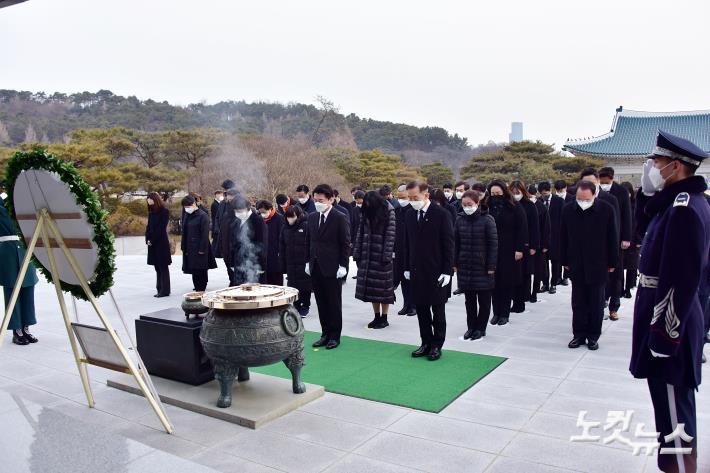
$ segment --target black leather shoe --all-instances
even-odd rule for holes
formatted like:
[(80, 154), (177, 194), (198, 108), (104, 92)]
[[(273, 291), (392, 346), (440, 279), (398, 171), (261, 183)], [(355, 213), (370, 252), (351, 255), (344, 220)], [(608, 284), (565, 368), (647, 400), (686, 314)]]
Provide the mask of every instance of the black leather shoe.
[(30, 343), (37, 343), (38, 341), (39, 340), (30, 333), (29, 332), (27, 327), (26, 327), (22, 329), (22, 333), (25, 339)]
[(589, 340), (587, 344), (588, 349), (591, 350), (598, 350), (599, 346), (598, 342), (593, 340)]
[(501, 317), (498, 322), (498, 325), (501, 326), (506, 325), (508, 323), (509, 319), (506, 317), (507, 318), (503, 318)]
[(13, 336), (12, 341), (14, 344), (21, 345), (29, 345), (30, 341), (25, 338), (24, 335), (18, 335), (14, 330), (13, 332)]
[(631, 291), (630, 290), (626, 290), (624, 293), (624, 298), (631, 299), (632, 297)]
[(329, 340), (326, 345), (326, 349), (329, 350), (337, 348), (340, 344), (340, 342), (336, 340)]
[(399, 315), (407, 315), (409, 311), (409, 309), (405, 307), (404, 307), (399, 311), (396, 313)]
[(441, 349), (438, 347), (432, 347), (429, 353), (428, 358), (429, 361), (435, 361), (441, 358)]
[(550, 293), (548, 294), (555, 294), (556, 292), (556, 288), (555, 286), (551, 286), (548, 292)]
[(575, 337), (569, 342), (568, 347), (569, 348), (577, 348), (581, 346), (581, 345), (585, 343), (585, 339), (580, 337)]
[(380, 319), (380, 314), (375, 314), (373, 319), (372, 321), (368, 323), (367, 327), (369, 328), (373, 328), (379, 323)]
[(408, 315), (406, 316), (412, 317), (417, 315), (417, 313), (415, 309), (413, 309), (405, 315)]
[(453, 291), (453, 295), (458, 295), (463, 294), (464, 290), (463, 292), (462, 290), (457, 288), (457, 289)]
[(476, 340), (482, 338), (486, 334), (481, 332), (477, 330), (475, 331), (473, 331), (473, 332), (470, 339), (472, 340)]
[(537, 303), (538, 301), (537, 297), (535, 296), (537, 295), (533, 295), (530, 299), (529, 302), (532, 303)]
[(563, 279), (562, 279), (559, 284), (560, 285), (564, 286), (568, 286), (569, 282), (567, 278)]
[(493, 316), (491, 320), (490, 321), (491, 325), (497, 325), (499, 323), (500, 319), (498, 316)]
[(513, 313), (522, 313), (525, 311), (525, 307), (523, 306), (512, 306), (510, 312)]
[(388, 327), (389, 325), (387, 318), (387, 314), (383, 314), (380, 318), (375, 324), (372, 329), (382, 329)]
[(542, 293), (549, 292), (549, 287), (547, 286), (543, 286), (540, 291), (537, 292)]
[(421, 345), (418, 349), (412, 352), (411, 356), (414, 358), (423, 357), (428, 355), (430, 351), (430, 349), (428, 345)]
[(323, 336), (318, 340), (312, 344), (312, 347), (316, 348), (326, 346), (328, 342), (327, 338)]
[(470, 339), (473, 333), (473, 330), (467, 330), (463, 336), (464, 340), (466, 340)]

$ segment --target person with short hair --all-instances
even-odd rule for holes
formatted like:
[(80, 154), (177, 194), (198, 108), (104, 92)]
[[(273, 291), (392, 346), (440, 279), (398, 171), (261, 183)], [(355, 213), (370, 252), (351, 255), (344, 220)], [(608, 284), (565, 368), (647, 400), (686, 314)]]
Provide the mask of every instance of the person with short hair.
[(299, 290), (298, 299), (294, 302), (294, 306), (302, 318), (307, 317), (310, 309), (312, 286), (310, 276), (305, 272), (308, 238), (308, 233), (307, 217), (299, 206), (289, 206), (284, 215), (285, 223), (280, 235), (279, 252), (280, 263), (282, 272), (286, 274), (288, 286)]
[(567, 192), (568, 188), (566, 181), (561, 179), (554, 182), (555, 194), (559, 197), (563, 199), (566, 203), (575, 202), (575, 195), (571, 194), (572, 193)]
[(302, 184), (296, 187), (296, 201), (295, 205), (297, 205), (307, 214), (316, 212), (315, 205), (313, 200), (310, 195), (310, 189), (306, 184)]
[(445, 183), (442, 187), (442, 190), (446, 199), (447, 203), (452, 204), (450, 205), (455, 205), (456, 197), (455, 199), (454, 192), (454, 188), (453, 184), (449, 183)]
[[(351, 207), (350, 220), (351, 243), (355, 242), (356, 235), (360, 224), (362, 211), (363, 201), (364, 203), (365, 192), (361, 190), (357, 190), (354, 194), (353, 199), (353, 206)], [(353, 278), (357, 278), (354, 275)]]
[(213, 202), (210, 207), (210, 212), (209, 212), (211, 220), (211, 226), (213, 237), (214, 239), (214, 235), (216, 226), (215, 222), (218, 211), (219, 205), (224, 199), (224, 191), (220, 190), (214, 192)]
[(265, 279), (266, 284), (283, 286), (283, 273), (280, 265), (278, 252), (279, 248), (280, 234), (284, 224), (282, 216), (278, 214), (270, 201), (266, 200), (261, 200), (256, 203), (256, 208), (266, 225), (267, 233)]
[(246, 283), (266, 283), (268, 232), (265, 221), (260, 214), (252, 208), (250, 201), (238, 195), (230, 202), (235, 218), (232, 224), (230, 250), (232, 267), (234, 274), (234, 285), (237, 286)]
[(397, 196), (399, 207), (394, 209), (396, 221), (395, 234), (395, 245), (394, 270), (393, 274), (394, 280), (394, 290), (401, 286), (403, 304), (402, 308), (398, 311), (398, 315), (416, 316), (416, 307), (412, 301), (411, 286), (411, 282), (404, 277), (404, 255), (407, 247), (405, 237), (405, 217), (406, 213), (412, 211), (406, 187), (406, 184), (401, 184), (397, 189)]
[(562, 267), (560, 263), (560, 232), (562, 209), (566, 204), (565, 200), (556, 193), (552, 193), (552, 188), (549, 182), (541, 182), (538, 186), (538, 190), (541, 196), (542, 203), (546, 207), (549, 217), (550, 231), (548, 256), (549, 258), (549, 278), (543, 278), (543, 289), (546, 284), (551, 295), (556, 293), (556, 286), (562, 282)]
[(208, 282), (208, 270), (216, 268), (217, 266), (209, 240), (209, 217), (206, 212), (198, 207), (193, 196), (189, 195), (182, 199), (181, 204), (185, 213), (184, 223), (182, 227), (181, 248), (183, 255), (182, 267), (183, 273), (192, 275), (193, 287), (194, 291), (205, 292)]
[(576, 204), (564, 206), (561, 227), (561, 263), (569, 270), (572, 283), (572, 297), (571, 302), (573, 317), (573, 337), (567, 346), (574, 349), (586, 343), (589, 350), (597, 350), (599, 346), (598, 342), (601, 332), (604, 310), (604, 295), (608, 276), (618, 264), (619, 254), (619, 241), (616, 218), (612, 206), (597, 197), (597, 189), (594, 183), (582, 180), (577, 183), (576, 190)]
[(170, 244), (167, 228), (169, 224), (169, 211), (165, 206), (163, 201), (159, 194), (155, 192), (150, 192), (146, 199), (148, 210), (148, 220), (145, 233), (145, 240), (147, 247), (147, 264), (154, 266), (156, 274), (156, 298), (168, 297), (171, 291), (169, 267), (172, 262)]
[(236, 285), (235, 274), (233, 269), (232, 236), (232, 231), (235, 218), (234, 210), (232, 206), (232, 202), (241, 195), (236, 189), (232, 188), (225, 192), (225, 200), (221, 203), (219, 208), (220, 216), (218, 220), (219, 224), (219, 239), (213, 242), (213, 247), (216, 247), (224, 262), (226, 268), (230, 287)]
[(446, 324), (445, 305), (450, 295), (450, 287), (453, 270), (453, 226), (451, 216), (440, 206), (432, 203), (429, 198), (429, 188), (427, 184), (419, 181), (412, 181), (406, 186), (410, 204), (413, 210), (405, 214), (406, 237), (407, 247), (404, 254), (404, 277), (410, 281), (419, 324), (421, 343), (420, 347), (412, 353), (412, 357), (427, 357), (431, 361), (437, 361), (441, 356), (446, 334)]
[(464, 335), (464, 340), (476, 340), (485, 336), (490, 314), (492, 293), (495, 283), (495, 274), (498, 256), (498, 238), (495, 220), (486, 209), (479, 206), (480, 198), (477, 192), (469, 190), (464, 193), (461, 200), (463, 213), (456, 222), (454, 232), (454, 261), (459, 289), (464, 293), (467, 318), (467, 330)]
[(276, 211), (283, 217), (288, 209), (293, 203), (292, 199), (288, 196), (284, 194), (278, 194), (275, 199), (276, 203)]
[(308, 238), (306, 272), (311, 278), (322, 330), (320, 339), (313, 343), (313, 347), (324, 347), (329, 350), (337, 348), (340, 344), (342, 328), (342, 280), (346, 277), (351, 249), (349, 220), (346, 216), (333, 208), (334, 198), (332, 188), (326, 184), (319, 184), (313, 191), (314, 206), (315, 212), (308, 215)]

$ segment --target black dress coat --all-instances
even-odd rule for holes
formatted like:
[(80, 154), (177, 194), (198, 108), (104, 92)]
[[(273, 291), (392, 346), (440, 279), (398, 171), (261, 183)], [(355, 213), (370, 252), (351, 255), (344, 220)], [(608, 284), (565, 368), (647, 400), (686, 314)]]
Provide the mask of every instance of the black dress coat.
[(454, 239), (455, 245), (454, 260), (457, 271), (458, 288), (463, 291), (488, 291), (493, 289), (495, 284), (495, 275), (488, 272), (496, 270), (498, 255), (498, 236), (494, 218), (485, 211), (480, 208), (471, 215), (460, 215), (454, 229)]
[(308, 241), (306, 257), (312, 272), (317, 260), (319, 267), (324, 277), (335, 278), (339, 267), (348, 268), (349, 258), (351, 249), (350, 244), (350, 228), (349, 219), (333, 207), (329, 212), (322, 229), (319, 225), (321, 215), (318, 211), (308, 215), (308, 230), (307, 235)]
[(147, 225), (145, 235), (146, 244), (151, 243), (148, 247), (147, 264), (159, 267), (164, 267), (168, 266), (172, 263), (169, 239), (167, 229), (169, 218), (169, 210), (163, 207), (157, 212), (149, 212)]
[(371, 222), (368, 218), (363, 218), (353, 248), (353, 256), (358, 268), (355, 295), (356, 299), (366, 302), (372, 302), (390, 304), (395, 303), (394, 286), (393, 255), (395, 250), (396, 232), (396, 221), (395, 210), (392, 206), (388, 205), (387, 219), (381, 222)]
[(281, 273), (281, 267), (279, 259), (279, 247), (280, 235), (284, 225), (285, 220), (282, 216), (275, 212), (268, 221), (264, 220), (267, 230), (268, 237), (266, 251), (266, 273)]
[(619, 210), (619, 221), (620, 241), (627, 241), (631, 242), (633, 238), (633, 232), (632, 211), (629, 192), (624, 187), (617, 183), (613, 182), (609, 193), (617, 199)]
[(536, 208), (538, 212), (538, 216), (540, 235), (540, 241), (538, 249), (538, 254), (542, 253), (542, 249), (545, 249), (549, 251), (551, 235), (551, 227), (548, 209), (542, 199), (538, 198), (535, 203)]
[(405, 229), (405, 216), (407, 212), (413, 211), (411, 205), (401, 206), (395, 209), (396, 226), (395, 237), (395, 244), (394, 275), (394, 288), (398, 287), (403, 276), (404, 266), (404, 254), (406, 250)]
[(181, 242), (181, 249), (183, 254), (182, 269), (184, 273), (191, 274), (195, 271), (199, 271), (217, 268), (217, 266), (209, 240), (209, 230), (210, 222), (209, 217), (205, 211), (199, 209), (191, 214), (186, 214), (184, 221)]
[(303, 215), (292, 225), (285, 223), (281, 231), (279, 242), (279, 256), (281, 271), (286, 274), (289, 287), (293, 287), (299, 290), (300, 292), (311, 291), (312, 287), (311, 283), (311, 279), (305, 271), (305, 265), (307, 262), (307, 253), (308, 233), (307, 216)]
[(495, 281), (496, 287), (507, 288), (522, 284), (522, 260), (515, 261), (515, 252), (524, 253), (527, 248), (528, 240), (528, 227), (525, 212), (521, 206), (504, 200), (498, 201), (491, 198), (488, 203), (489, 213), (495, 218), (498, 238), (498, 261)]
[(218, 247), (218, 257), (222, 257), (226, 266), (228, 267), (232, 267), (233, 258), (232, 247), (232, 230), (235, 220), (237, 220), (233, 209), (230, 205), (226, 205), (219, 208), (220, 215), (217, 221), (219, 228), (218, 239), (213, 241), (213, 246)]
[(361, 208), (354, 205), (351, 207), (350, 218), (350, 223), (351, 243), (355, 243), (357, 232), (359, 231), (359, 227), (361, 218)]
[(248, 282), (252, 283), (263, 282), (266, 268), (267, 262), (268, 231), (264, 220), (257, 211), (252, 210), (250, 216), (243, 224), (240, 219), (235, 217), (231, 228), (231, 243), (230, 247), (231, 263), (234, 269), (235, 286)]
[(529, 254), (529, 250), (532, 249), (536, 250), (536, 256), (539, 251), (540, 243), (540, 229), (538, 212), (535, 203), (525, 197), (518, 202), (525, 212), (527, 227), (528, 240), (526, 250), (524, 251), (523, 262), (523, 268), (524, 274), (529, 275), (534, 274), (535, 264), (535, 256)]
[(297, 199), (293, 205), (295, 205), (301, 208), (304, 213), (308, 215), (308, 214), (315, 213), (316, 211), (315, 204), (312, 198), (310, 196), (307, 201), (303, 204), (301, 204)]
[(410, 272), (412, 299), (414, 304), (430, 306), (445, 304), (449, 297), (451, 284), (444, 287), (439, 287), (438, 280), (441, 274), (453, 275), (454, 251), (454, 244), (453, 227), (450, 214), (440, 206), (431, 202), (424, 216), (423, 222), (418, 222), (418, 212), (414, 210), (405, 213), (405, 229), (406, 249), (404, 253), (404, 270)]
[(548, 213), (549, 213), (550, 231), (550, 240), (549, 253), (550, 259), (558, 260), (560, 256), (560, 235), (562, 211), (567, 202), (563, 199), (556, 195), (552, 194), (550, 198)]
[(570, 269), (570, 277), (573, 283), (588, 284), (605, 284), (608, 277), (608, 268), (617, 268), (619, 263), (619, 236), (617, 226), (617, 220), (612, 207), (603, 200), (595, 199), (592, 207), (584, 211), (576, 204), (566, 205), (563, 210), (561, 228), (561, 265)]
[(214, 230), (216, 227), (215, 222), (220, 203), (216, 200), (214, 200), (211, 205), (210, 207), (211, 229), (213, 230), (213, 234), (214, 234)]

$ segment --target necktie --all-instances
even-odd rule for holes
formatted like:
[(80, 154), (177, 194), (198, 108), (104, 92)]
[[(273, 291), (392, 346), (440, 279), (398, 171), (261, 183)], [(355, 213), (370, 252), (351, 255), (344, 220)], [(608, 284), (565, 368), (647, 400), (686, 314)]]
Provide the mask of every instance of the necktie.
[(424, 212), (423, 210), (419, 210), (418, 221), (420, 224), (423, 220), (424, 216)]
[(322, 227), (324, 225), (325, 221), (325, 214), (321, 213), (321, 216), (320, 223), (319, 227)]

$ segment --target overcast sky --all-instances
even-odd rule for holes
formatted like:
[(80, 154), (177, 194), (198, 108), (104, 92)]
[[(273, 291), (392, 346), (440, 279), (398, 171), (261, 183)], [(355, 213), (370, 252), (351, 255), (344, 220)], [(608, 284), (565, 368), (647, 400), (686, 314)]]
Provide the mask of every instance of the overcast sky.
[(562, 144), (567, 139), (598, 135), (609, 131), (615, 108), (656, 111), (710, 109), (710, 1), (561, 0), (427, 1), (352, 1), (80, 0), (31, 0), (0, 10), (0, 88), (66, 93), (107, 89), (119, 94), (186, 104), (203, 100), (209, 103), (232, 99), (314, 103), (315, 95), (324, 95), (339, 105), (343, 113), (422, 126), (436, 125), (468, 137), (471, 144), (507, 140), (511, 121), (524, 121), (524, 137)]

